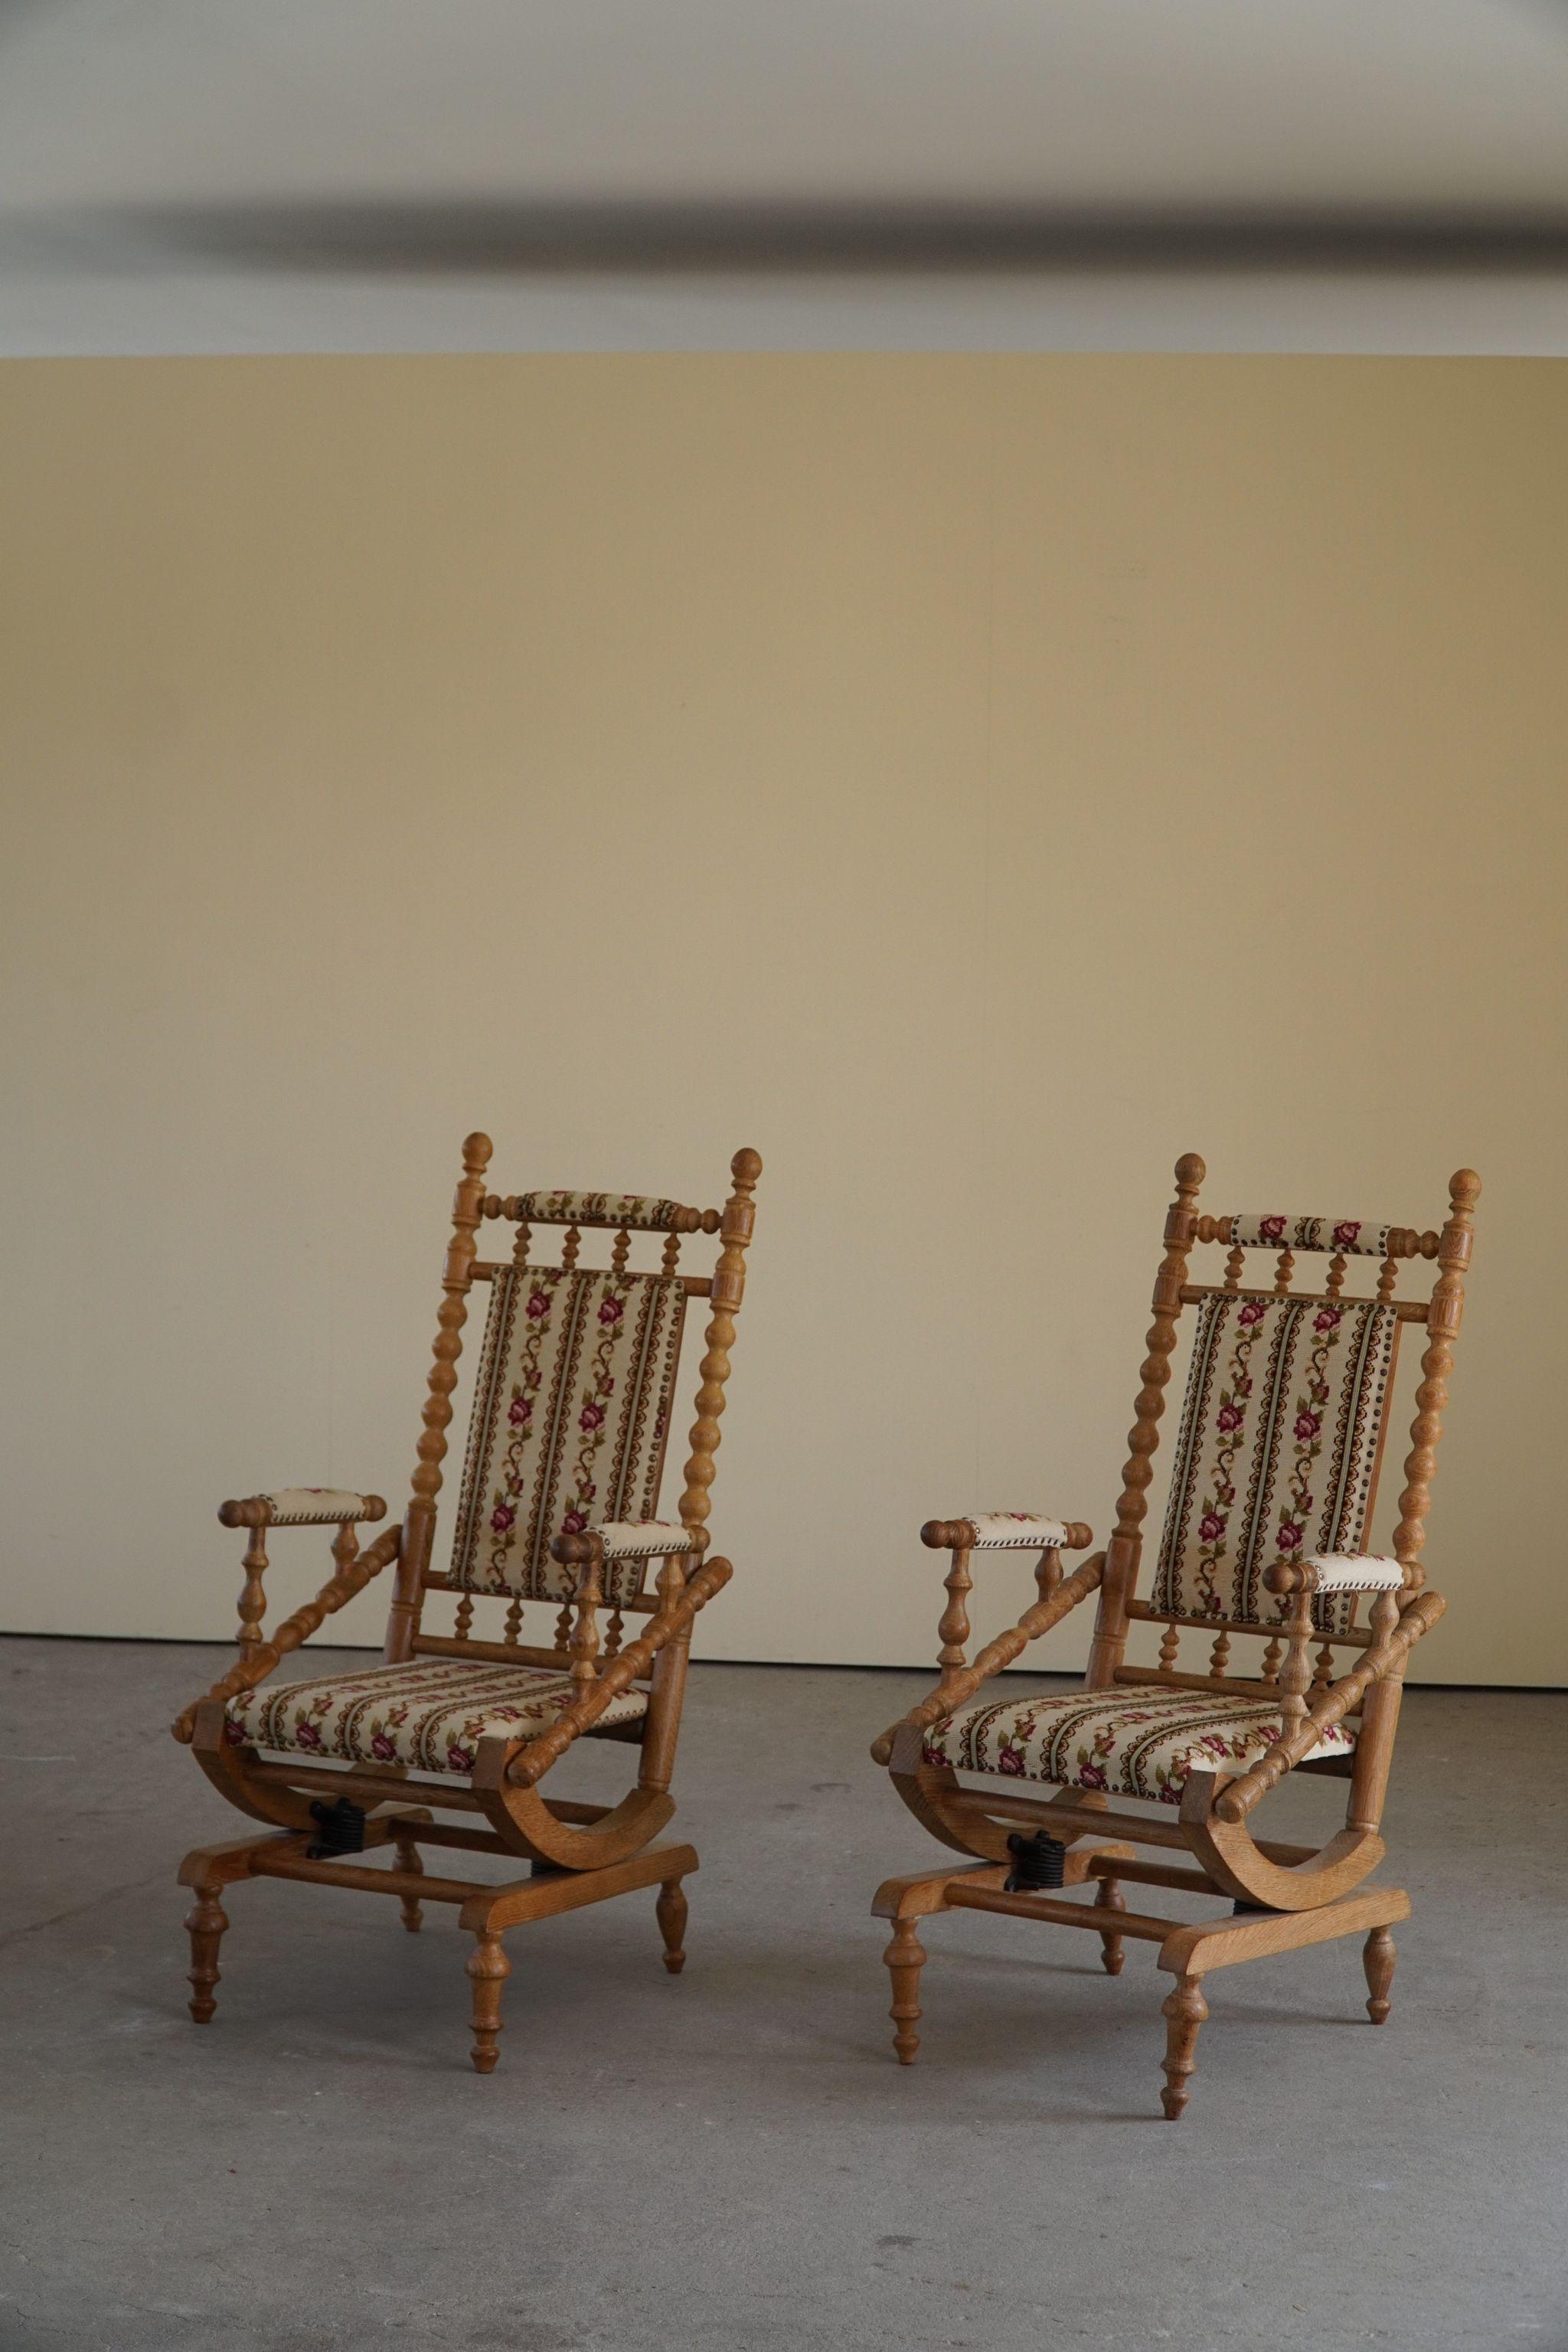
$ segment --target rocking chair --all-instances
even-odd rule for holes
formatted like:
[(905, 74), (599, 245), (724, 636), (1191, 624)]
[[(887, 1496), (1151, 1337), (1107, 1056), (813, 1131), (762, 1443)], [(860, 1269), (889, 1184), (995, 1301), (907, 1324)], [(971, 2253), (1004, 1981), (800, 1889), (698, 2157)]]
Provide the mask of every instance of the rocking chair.
[[(745, 1150), (731, 1160), (733, 1189), (722, 1213), (634, 1195), (555, 1192), (498, 1198), (484, 1188), (492, 1143), (478, 1133), (466, 1139), (411, 1499), (402, 1522), (360, 1552), (355, 1528), (385, 1516), (380, 1497), (334, 1490), (287, 1489), (224, 1504), (219, 1521), (247, 1531), (237, 1664), (173, 1726), (215, 1786), (269, 1833), (193, 1851), (178, 1875), (196, 1895), (190, 1918), (194, 2019), (213, 2018), (225, 1885), (251, 1876), (300, 1880), (395, 1896), (405, 1928), (420, 1927), (422, 1899), (453, 1904), (472, 1937), (473, 2066), (483, 2074), (497, 2064), (506, 1927), (656, 1885), (666, 1968), (679, 1972), (692, 1846), (651, 1843), (675, 1811), (670, 1791), (693, 1620), (732, 1575), (728, 1559), (707, 1557), (709, 1502), (761, 1159)], [(268, 1681), (280, 1662), (384, 1568), (395, 1570), (382, 1664), (279, 1686)], [(469, 1287), (478, 1281), (491, 1288), (449, 1566), (433, 1566), (437, 1508)], [(334, 1576), (266, 1639), (263, 1582), (270, 1529), (335, 1525)], [(678, 1526), (655, 1517), (688, 1300), (711, 1301)], [(637, 1749), (636, 1784), (615, 1807), (543, 1796), (544, 1777), (580, 1737), (624, 1742)], [(422, 1845), (502, 1856), (528, 1869), (503, 1885), (426, 1874)], [(517, 1227), (510, 1259), (479, 1262), (475, 1237), (485, 1218)], [(678, 1270), (683, 1235), (720, 1235), (711, 1277)], [(577, 1265), (584, 1228), (614, 1233), (607, 1267)], [(664, 1237), (658, 1271), (628, 1270), (634, 1233)], [(473, 1633), (476, 1597), (507, 1604), (500, 1640)], [(521, 1639), (527, 1603), (559, 1612), (543, 1643)], [(425, 1631), (426, 1596), (455, 1595), (451, 1633)], [(534, 1227), (565, 1228), (556, 1264), (530, 1258)], [(391, 1843), (396, 1864), (379, 1868), (353, 1857)], [(648, 1621), (623, 1647), (627, 1616)]]
[[(1173, 2121), (1186, 2105), (1207, 1973), (1218, 1968), (1348, 1935), (1363, 1936), (1371, 2021), (1385, 2021), (1395, 1959), (1391, 1927), (1410, 1915), (1405, 1892), (1366, 1884), (1386, 1850), (1379, 1832), (1408, 1653), (1444, 1612), (1419, 1564), (1480, 1180), (1465, 1169), (1451, 1179), (1449, 1216), (1440, 1234), (1327, 1218), (1197, 1215), (1202, 1159), (1179, 1160), (1117, 1520), (1108, 1548), (1066, 1576), (1061, 1555), (1091, 1544), (1087, 1525), (1017, 1514), (927, 1523), (921, 1540), (949, 1557), (937, 1688), (872, 1746), (910, 1811), (966, 1863), (885, 1882), (872, 1908), (889, 1920), (895, 2051), (906, 2064), (917, 2053), (922, 1916), (971, 1908), (1094, 1931), (1109, 1974), (1121, 1971), (1123, 1938), (1151, 1941), (1172, 1976), (1163, 2110)], [(1359, 1550), (1373, 1503), (1399, 1336), (1405, 1323), (1421, 1325), (1426, 1339), (1392, 1559)], [(980, 1689), (1094, 1591), (1099, 1613), (1083, 1690), (1016, 1698)], [(1190, 1369), (1151, 1601), (1137, 1598), (1142, 1521), (1181, 1309), (1197, 1308)], [(1319, 1849), (1253, 1836), (1254, 1810), (1292, 1770), (1349, 1779), (1345, 1827)], [(996, 1550), (1037, 1552), (1037, 1601), (967, 1664), (972, 1559)], [(1234, 1914), (1188, 1924), (1127, 1909), (1122, 1883), (1229, 1899)], [(1436, 1260), (1439, 1275), (1429, 1300), (1394, 1300), (1400, 1260)], [(1187, 1257), (1195, 1243), (1227, 1245), (1223, 1283), (1189, 1282)], [(1157, 1664), (1126, 1662), (1130, 1628), (1147, 1622), (1163, 1627)], [(1329, 1257), (1321, 1290), (1291, 1292), (1296, 1252)], [(1239, 1635), (1265, 1643), (1255, 1680), (1230, 1673), (1231, 1643)], [(1187, 1630), (1214, 1637), (1205, 1669), (1178, 1670), (1179, 1643)], [(1350, 1260), (1381, 1259), (1374, 1297), (1344, 1294)], [(1243, 1280), (1254, 1250), (1279, 1254), (1271, 1284)], [(1361, 1595), (1372, 1596), (1367, 1627), (1355, 1622)]]

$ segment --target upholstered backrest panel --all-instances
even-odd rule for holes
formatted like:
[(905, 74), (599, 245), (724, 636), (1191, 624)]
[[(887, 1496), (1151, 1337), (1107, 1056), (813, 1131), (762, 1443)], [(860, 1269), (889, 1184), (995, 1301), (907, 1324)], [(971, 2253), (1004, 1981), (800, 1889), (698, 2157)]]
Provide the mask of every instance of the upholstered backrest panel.
[[(1254, 1622), (1274, 1622), (1281, 1607), (1262, 1583), (1266, 1570), (1281, 1559), (1359, 1550), (1376, 1475), (1398, 1330), (1394, 1308), (1368, 1301), (1275, 1300), (1224, 1296), (1202, 1300), (1174, 1457), (1172, 1487), (1152, 1596), (1155, 1610)], [(1350, 1625), (1354, 1596), (1333, 1594), (1314, 1604), (1323, 1630), (1343, 1631)]]
[[(482, 1349), (452, 1559), (453, 1581), (473, 1591), (564, 1599), (574, 1587), (574, 1575), (549, 1558), (551, 1540), (593, 1521), (637, 1520), (654, 1517), (687, 1297), (679, 1276), (523, 1266), (497, 1275)], [(641, 1564), (629, 1561), (606, 1571), (607, 1598), (630, 1597), (639, 1589)]]

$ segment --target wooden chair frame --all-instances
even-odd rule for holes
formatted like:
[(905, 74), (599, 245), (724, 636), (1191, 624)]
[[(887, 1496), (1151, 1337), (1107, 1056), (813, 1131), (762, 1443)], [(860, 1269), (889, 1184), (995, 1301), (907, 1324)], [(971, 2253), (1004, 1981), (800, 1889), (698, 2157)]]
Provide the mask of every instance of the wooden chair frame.
[[(1480, 1182), (1468, 1169), (1451, 1178), (1449, 1215), (1440, 1232), (1390, 1228), (1374, 1297), (1426, 1335), (1393, 1551), (1403, 1573), (1399, 1590), (1376, 1592), (1367, 1629), (1324, 1635), (1315, 1662), (1312, 1603), (1321, 1572), (1310, 1563), (1278, 1563), (1263, 1581), (1289, 1605), (1282, 1623), (1169, 1615), (1136, 1596), (1147, 1496), (1182, 1308), (1215, 1295), (1331, 1302), (1342, 1298), (1347, 1259), (1330, 1238), (1293, 1244), (1331, 1255), (1322, 1290), (1292, 1292), (1293, 1249), (1281, 1247), (1271, 1287), (1247, 1288), (1241, 1219), (1197, 1214), (1205, 1161), (1192, 1154), (1178, 1160), (1115, 1528), (1106, 1549), (1066, 1576), (1061, 1553), (1089, 1547), (1091, 1529), (1074, 1522), (1037, 1559), (1038, 1601), (968, 1664), (966, 1599), (978, 1534), (973, 1521), (928, 1522), (921, 1540), (949, 1556), (937, 1687), (872, 1745), (915, 1817), (965, 1863), (886, 1881), (872, 1907), (894, 1925), (884, 1958), (892, 1979), (895, 2052), (908, 2064), (919, 2048), (920, 1918), (943, 1910), (975, 1908), (1097, 1932), (1107, 1972), (1121, 1971), (1123, 1938), (1150, 1941), (1176, 1984), (1163, 2007), (1169, 2026), (1163, 2109), (1173, 2121), (1184, 2109), (1198, 2029), (1207, 2013), (1200, 1985), (1208, 1970), (1342, 1936), (1363, 1934), (1369, 2017), (1384, 2021), (1395, 1959), (1391, 1927), (1410, 1915), (1406, 1893), (1364, 1884), (1386, 1852), (1380, 1832), (1407, 1656), (1446, 1606), (1426, 1585), (1421, 1558)], [(1134, 1685), (1279, 1699), (1281, 1736), (1244, 1770), (1192, 1770), (1177, 1815), (1111, 1806), (1105, 1794), (1072, 1787), (1047, 1797), (962, 1786), (952, 1769), (926, 1759), (926, 1730), (959, 1708), (1093, 1592), (1099, 1608), (1085, 1688)], [(1345, 1826), (1319, 1849), (1255, 1837), (1250, 1816), (1291, 1770), (1349, 1776)], [(1007, 1887), (1010, 1832), (1021, 1824), (1067, 1846), (1063, 1886), (1091, 1885), (1092, 1905)], [(1123, 1882), (1230, 1899), (1235, 1916), (1190, 1924), (1127, 1910)], [(1439, 1274), (1428, 1300), (1394, 1301), (1399, 1263), (1435, 1259)], [(1174, 1666), (1182, 1630), (1196, 1625), (1215, 1637), (1206, 1673), (1188, 1674)], [(1207, 1242), (1230, 1245), (1223, 1285), (1188, 1281), (1189, 1253)], [(1165, 1627), (1158, 1665), (1127, 1664), (1130, 1629), (1142, 1621)], [(1256, 1681), (1227, 1673), (1231, 1640), (1243, 1633), (1268, 1643)], [(1358, 1717), (1353, 1760), (1309, 1758), (1328, 1729)], [(1344, 1643), (1356, 1653), (1345, 1672), (1333, 1674), (1334, 1650)]]
[[(475, 1944), (467, 1966), (473, 1990), (473, 2066), (486, 2074), (497, 2063), (502, 1985), (510, 1969), (500, 1939), (506, 1927), (654, 1885), (667, 1969), (680, 1972), (687, 1907), (681, 1882), (699, 1864), (691, 1845), (651, 1843), (673, 1815), (672, 1780), (694, 1618), (731, 1578), (730, 1559), (707, 1556), (710, 1494), (762, 1160), (747, 1149), (731, 1160), (732, 1189), (722, 1212), (666, 1203), (661, 1271), (710, 1307), (677, 1528), (661, 1527), (645, 1549), (616, 1556), (660, 1561), (655, 1592), (616, 1603), (605, 1644), (600, 1639), (606, 1551), (596, 1530), (555, 1538), (551, 1556), (577, 1575), (548, 1646), (519, 1640), (524, 1600), (511, 1598), (501, 1642), (472, 1638), (473, 1593), (460, 1594), (453, 1636), (423, 1631), (426, 1595), (456, 1587), (433, 1563), (437, 1508), (469, 1291), (508, 1269), (479, 1258), (476, 1236), (486, 1219), (518, 1226), (510, 1265), (524, 1264), (533, 1226), (565, 1226), (561, 1265), (575, 1268), (584, 1227), (615, 1231), (611, 1269), (625, 1272), (632, 1237), (609, 1195), (497, 1195), (485, 1191), (491, 1139), (479, 1132), (466, 1139), (410, 1499), (401, 1522), (360, 1551), (355, 1528), (385, 1516), (381, 1497), (341, 1496), (331, 1580), (266, 1638), (262, 1624), (271, 1497), (226, 1502), (219, 1521), (247, 1531), (236, 1664), (172, 1727), (220, 1794), (269, 1833), (193, 1851), (178, 1875), (196, 1895), (189, 1918), (193, 2019), (205, 2023), (215, 2014), (224, 1887), (241, 1879), (271, 1875), (395, 1896), (405, 1928), (419, 1928), (423, 1899), (452, 1904)], [(471, 1775), (410, 1778), (406, 1765), (312, 1765), (293, 1754), (275, 1762), (226, 1738), (226, 1703), (259, 1685), (384, 1569), (395, 1571), (383, 1654), (387, 1663), (447, 1657), (569, 1670), (573, 1696), (553, 1721), (530, 1737), (480, 1739)], [(636, 1783), (615, 1807), (544, 1797), (539, 1785), (580, 1737), (625, 1741), (638, 1748)], [(363, 1845), (395, 1847), (395, 1867), (381, 1869), (321, 1853), (313, 1801), (343, 1799), (365, 1811)], [(528, 1875), (500, 1885), (426, 1874), (421, 1845), (497, 1855), (528, 1865)], [(712, 1276), (677, 1275), (682, 1236), (700, 1233), (720, 1238)], [(641, 1721), (602, 1724), (614, 1699), (637, 1683), (648, 1689)], [(621, 1646), (623, 1612), (647, 1619), (640, 1637)], [(431, 1808), (465, 1816), (456, 1823), (434, 1820)]]

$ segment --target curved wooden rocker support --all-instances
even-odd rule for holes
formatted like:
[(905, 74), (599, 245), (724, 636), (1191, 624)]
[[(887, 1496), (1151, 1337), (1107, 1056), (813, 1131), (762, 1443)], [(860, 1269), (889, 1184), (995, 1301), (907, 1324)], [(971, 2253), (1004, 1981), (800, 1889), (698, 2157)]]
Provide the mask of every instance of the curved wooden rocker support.
[[(996, 1514), (926, 1523), (922, 1542), (948, 1554), (934, 1690), (872, 1744), (906, 1807), (962, 1864), (884, 1883), (872, 1908), (890, 1920), (896, 2053), (913, 2060), (923, 1952), (913, 1923), (944, 1910), (982, 1910), (1096, 1934), (1108, 1972), (1121, 1969), (1124, 1943), (1152, 1943), (1176, 1985), (1166, 2000), (1164, 2116), (1184, 2111), (1213, 1969), (1342, 1937), (1363, 1937), (1371, 2021), (1388, 2017), (1395, 1924), (1410, 1913), (1404, 1891), (1370, 1883), (1386, 1851), (1380, 1829), (1406, 1660), (1445, 1606), (1426, 1586), (1420, 1558), (1479, 1186), (1471, 1171), (1455, 1174), (1442, 1233), (1324, 1217), (1196, 1214), (1205, 1163), (1190, 1154), (1178, 1160), (1114, 1531), (1106, 1549), (1066, 1578), (1059, 1553), (1091, 1540), (1082, 1523)], [(1373, 1503), (1400, 1329), (1419, 1322), (1427, 1335), (1391, 1555), (1360, 1550)], [(1084, 1690), (1007, 1698), (994, 1679), (1095, 1590), (1098, 1618)], [(1143, 1522), (1180, 1315), (1200, 1310), (1152, 1600), (1138, 1598)], [(968, 1663), (973, 1561), (988, 1549), (1021, 1549), (1039, 1540), (1038, 1601)], [(1349, 1778), (1344, 1827), (1317, 1845), (1289, 1844), (1254, 1833), (1255, 1810), (1295, 1769)], [(1131, 1908), (1123, 1889), (1145, 1884), (1227, 1905), (1230, 1914), (1190, 1924)], [(1394, 1300), (1400, 1261), (1436, 1259), (1439, 1276), (1426, 1303)], [(1189, 1282), (1186, 1261), (1197, 1242), (1226, 1247), (1224, 1283)], [(1322, 1291), (1292, 1290), (1297, 1253), (1331, 1258)], [(1144, 1623), (1162, 1630), (1157, 1662), (1129, 1664), (1128, 1643)], [(1178, 1667), (1179, 1643), (1194, 1633), (1213, 1642), (1205, 1667)], [(1254, 1680), (1233, 1664), (1233, 1646), (1250, 1637), (1266, 1643)], [(1352, 1260), (1381, 1259), (1373, 1291), (1346, 1291)], [(1279, 1255), (1256, 1287), (1244, 1279), (1253, 1249)], [(1332, 1671), (1337, 1644), (1355, 1652), (1345, 1673)]]
[[(356, 1527), (386, 1512), (379, 1496), (295, 1488), (224, 1504), (220, 1521), (247, 1534), (237, 1663), (173, 1727), (216, 1791), (267, 1832), (188, 1855), (180, 1876), (192, 1888), (192, 2014), (203, 2023), (214, 2015), (224, 1886), (260, 1875), (381, 1894), (397, 1901), (404, 1927), (417, 1930), (427, 1905), (453, 1905), (471, 1937), (472, 2064), (485, 2074), (498, 2063), (507, 1927), (644, 1888), (658, 1889), (658, 1927), (668, 1974), (683, 1969), (687, 1905), (681, 1883), (699, 1864), (692, 1847), (654, 1843), (676, 1811), (670, 1790), (695, 1618), (733, 1576), (729, 1559), (706, 1557), (712, 1481), (762, 1161), (749, 1150), (733, 1156), (731, 1191), (722, 1212), (626, 1193), (486, 1192), (490, 1140), (477, 1132), (465, 1140), (409, 1503), (404, 1519), (359, 1553)], [(395, 1567), (383, 1665), (268, 1689), (276, 1668), (386, 1567)], [(449, 1569), (434, 1564), (437, 1512), (470, 1288), (479, 1281), (492, 1288)], [(263, 1629), (268, 1536), (281, 1526), (332, 1528), (333, 1577), (268, 1637)], [(677, 1521), (655, 1517), (687, 1308), (695, 1297), (711, 1302)], [(636, 1745), (637, 1781), (612, 1805), (549, 1797), (541, 1784), (583, 1738)], [(421, 1852), (433, 1845), (529, 1864), (529, 1875), (500, 1885), (439, 1874)], [(475, 1237), (487, 1218), (507, 1218), (519, 1229), (510, 1261), (481, 1264)], [(679, 1271), (682, 1240), (718, 1234), (711, 1276)], [(454, 1632), (425, 1633), (423, 1611), (433, 1590), (456, 1595)], [(474, 1636), (475, 1603), (493, 1597), (506, 1607), (500, 1640)], [(533, 1230), (561, 1228), (559, 1263), (541, 1265), (530, 1252)], [(554, 1621), (540, 1640), (522, 1640), (523, 1608), (544, 1603)], [(584, 1231), (611, 1236), (607, 1265), (580, 1265)], [(630, 1270), (636, 1235), (657, 1236), (658, 1271)], [(601, 1480), (618, 1517), (595, 1520)], [(392, 1844), (391, 1868), (359, 1858)], [(626, 1641), (627, 1613), (648, 1622)]]

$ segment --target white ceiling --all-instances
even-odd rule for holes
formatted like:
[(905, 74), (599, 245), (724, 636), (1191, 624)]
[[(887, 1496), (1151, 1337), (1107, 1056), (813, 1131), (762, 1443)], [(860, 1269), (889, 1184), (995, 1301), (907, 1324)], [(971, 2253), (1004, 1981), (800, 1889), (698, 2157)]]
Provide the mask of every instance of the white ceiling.
[(0, 0), (0, 351), (894, 346), (1568, 350), (1568, 0)]

